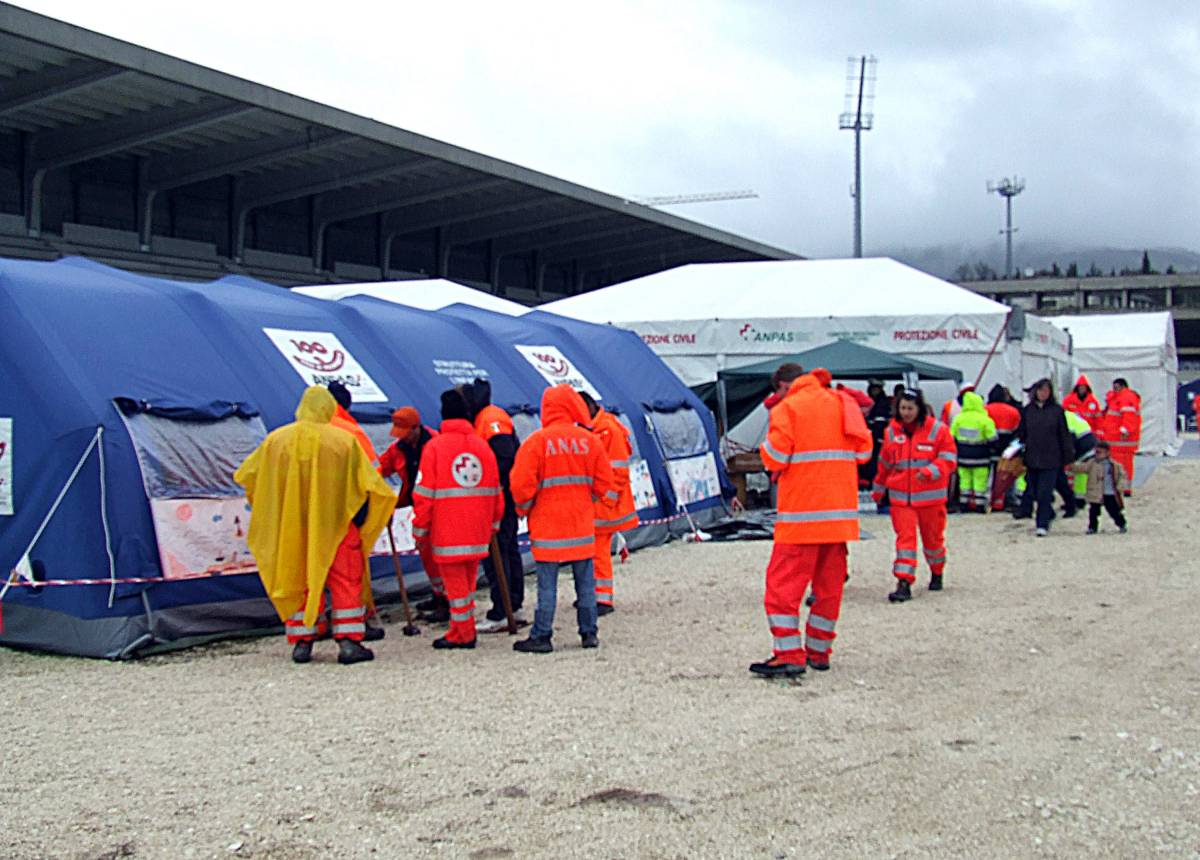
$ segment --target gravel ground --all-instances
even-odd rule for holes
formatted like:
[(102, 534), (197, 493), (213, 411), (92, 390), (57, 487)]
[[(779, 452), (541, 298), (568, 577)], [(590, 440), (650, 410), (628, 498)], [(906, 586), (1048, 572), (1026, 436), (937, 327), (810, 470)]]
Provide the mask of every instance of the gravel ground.
[(340, 668), (331, 643), (319, 645), (316, 663), (295, 667), (281, 638), (238, 641), (125, 665), (0, 651), (1, 715), (8, 734), (0, 780), (0, 856), (85, 858), (652, 857), (1200, 856), (1200, 611), (1193, 512), (1200, 497), (1200, 461), (1177, 460), (1161, 466), (1131, 506), (1131, 534), (1084, 537), (1082, 520), (1060, 521), (1048, 539), (1034, 541), (1031, 525), (1000, 516), (951, 518), (946, 592), (927, 594), (922, 571), (912, 603), (889, 606), (891, 528), (883, 518), (864, 519), (876, 538), (855, 546), (832, 671), (795, 682), (754, 680), (745, 667), (770, 652), (760, 598), (769, 542), (666, 546), (637, 553), (618, 572), (618, 612), (601, 621), (601, 649), (582, 651), (571, 622), (569, 577), (562, 580), (556, 654), (514, 655), (507, 635), (486, 636), (476, 652), (435, 653), (432, 630), (409, 640), (392, 624), (374, 663)]

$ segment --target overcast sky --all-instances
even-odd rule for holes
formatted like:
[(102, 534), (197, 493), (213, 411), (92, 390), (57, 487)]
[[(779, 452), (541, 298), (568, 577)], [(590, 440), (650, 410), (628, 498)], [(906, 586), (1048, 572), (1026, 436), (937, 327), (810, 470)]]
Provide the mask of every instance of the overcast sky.
[(846, 57), (867, 52), (879, 57), (874, 129), (864, 135), (864, 252), (905, 246), (993, 243), (1003, 222), (1003, 202), (985, 191), (986, 181), (1019, 174), (1028, 186), (1014, 204), (1020, 238), (1128, 247), (1177, 246), (1200, 250), (1200, 2), (1191, 0), (913, 0), (906, 2), (831, 2), (730, 0), (562, 2), (246, 2), (163, 3), (159, 0), (27, 0), (19, 5), (95, 30), (608, 192), (628, 197), (753, 188), (759, 199), (672, 207), (668, 211), (811, 256), (849, 256), (851, 249), (853, 134), (837, 130), (845, 93)]

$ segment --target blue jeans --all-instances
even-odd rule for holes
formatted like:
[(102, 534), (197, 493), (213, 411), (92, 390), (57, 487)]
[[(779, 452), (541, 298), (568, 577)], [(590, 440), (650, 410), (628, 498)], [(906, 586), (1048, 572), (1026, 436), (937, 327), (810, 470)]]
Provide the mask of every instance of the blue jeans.
[(580, 635), (597, 633), (597, 610), (593, 564), (592, 558), (569, 562), (536, 562), (538, 597), (531, 637), (548, 639), (552, 637), (557, 598), (557, 588), (559, 571), (562, 564), (571, 564), (577, 600), (577, 617)]

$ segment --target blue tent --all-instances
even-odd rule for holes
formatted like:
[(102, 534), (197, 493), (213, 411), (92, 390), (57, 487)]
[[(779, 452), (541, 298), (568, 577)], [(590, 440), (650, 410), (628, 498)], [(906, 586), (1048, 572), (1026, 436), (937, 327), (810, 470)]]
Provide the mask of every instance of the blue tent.
[[(0, 643), (91, 656), (120, 657), (246, 631), (274, 629), (279, 625), (243, 545), (247, 508), (231, 478), (232, 470), (268, 430), (289, 421), (304, 385), (340, 377), (355, 393), (353, 412), (380, 447), (388, 442), (389, 414), (396, 405), (415, 404), (427, 418), (435, 416), (439, 391), (484, 371), (493, 383), (493, 399), (527, 430), (536, 425), (536, 408), (548, 380), (513, 345), (555, 344), (632, 420), (659, 502), (643, 515), (672, 514), (675, 498), (654, 441), (640, 421), (644, 404), (690, 395), (659, 363), (632, 349), (618, 385), (601, 364), (626, 345), (568, 334), (565, 328), (468, 311), (428, 313), (363, 298), (328, 303), (237, 276), (197, 285), (130, 274), (75, 257), (49, 263), (0, 260), (0, 316), (6, 333), (0, 352), (0, 566), (8, 573), (0, 589)], [(386, 597), (396, 589), (386, 558), (373, 564), (377, 594)], [(406, 579), (424, 580), (415, 559), (405, 558)], [(720, 499), (705, 498), (689, 508), (715, 511)]]

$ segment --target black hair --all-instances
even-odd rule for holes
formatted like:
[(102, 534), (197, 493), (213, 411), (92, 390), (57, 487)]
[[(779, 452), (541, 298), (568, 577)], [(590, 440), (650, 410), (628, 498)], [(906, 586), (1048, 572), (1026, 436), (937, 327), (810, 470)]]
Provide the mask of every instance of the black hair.
[(894, 406), (894, 416), (899, 422), (899, 406), (900, 402), (906, 400), (915, 403), (918, 409), (917, 423), (922, 425), (930, 414), (930, 408), (924, 399), (923, 394), (920, 389), (904, 387), (902, 391), (896, 396), (896, 400)]
[(1041, 378), (1026, 389), (1031, 403), (1037, 402), (1036, 393), (1043, 385), (1049, 387), (1050, 395), (1046, 402), (1049, 403), (1057, 403), (1053, 383), (1049, 378)]
[(1118, 377), (1113, 380), (1113, 385), (1120, 385), (1124, 388), (1129, 388), (1128, 383), (1126, 379), (1122, 377)]
[(595, 399), (586, 391), (582, 390), (577, 391), (589, 412), (590, 416), (595, 417), (599, 410), (599, 406)]
[(458, 419), (469, 420), (470, 414), (467, 402), (460, 391), (456, 389), (449, 389), (441, 393), (441, 416), (443, 420)]
[(338, 404), (348, 411), (351, 407), (352, 403), (352, 397), (349, 391), (343, 383), (338, 380), (335, 380), (328, 383), (327, 388), (330, 393)]

